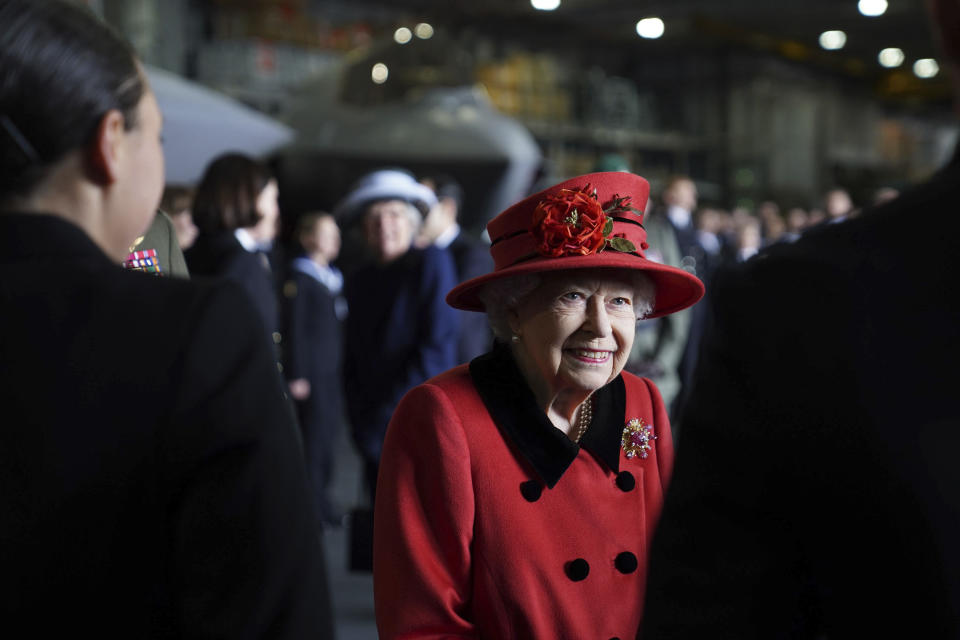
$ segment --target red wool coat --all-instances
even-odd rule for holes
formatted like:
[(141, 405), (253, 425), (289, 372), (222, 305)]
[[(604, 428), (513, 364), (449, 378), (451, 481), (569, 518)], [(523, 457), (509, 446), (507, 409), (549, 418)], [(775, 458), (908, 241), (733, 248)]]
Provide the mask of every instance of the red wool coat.
[[(505, 348), (462, 365), (415, 388), (401, 401), (389, 426), (381, 462), (375, 512), (374, 577), (377, 623), (381, 638), (449, 638), (633, 639), (638, 631), (644, 594), (647, 550), (672, 465), (673, 447), (666, 411), (653, 383), (626, 373), (595, 393), (594, 418), (579, 447), (553, 426), (538, 406)], [(649, 455), (628, 458), (620, 443), (625, 424), (636, 417), (652, 427)]]

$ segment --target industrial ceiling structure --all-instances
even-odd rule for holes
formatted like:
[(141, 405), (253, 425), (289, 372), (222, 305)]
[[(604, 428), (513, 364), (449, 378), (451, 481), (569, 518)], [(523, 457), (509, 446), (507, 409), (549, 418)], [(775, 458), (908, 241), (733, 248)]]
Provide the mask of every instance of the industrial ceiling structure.
[[(577, 49), (616, 48), (637, 56), (647, 51), (718, 50), (769, 54), (870, 85), (882, 96), (892, 98), (905, 97), (916, 101), (946, 103), (949, 99), (949, 89), (942, 70), (932, 77), (917, 77), (912, 66), (919, 60), (936, 60), (939, 53), (930, 28), (922, 0), (482, 0), (349, 0), (313, 0), (312, 6), (319, 14), (339, 5), (398, 19), (430, 21), (459, 32), (472, 31), (525, 42), (528, 46)], [(663, 35), (656, 39), (642, 38), (637, 33), (637, 22), (645, 18), (658, 18), (663, 24)], [(880, 63), (880, 53), (889, 50), (885, 60), (888, 64), (903, 54), (899, 64), (888, 68)], [(882, 15), (865, 16), (860, 9), (865, 2), (864, 8), (883, 8)], [(533, 5), (558, 5), (550, 11), (535, 9)], [(837, 49), (825, 49), (821, 42), (826, 32), (832, 32), (824, 41)]]

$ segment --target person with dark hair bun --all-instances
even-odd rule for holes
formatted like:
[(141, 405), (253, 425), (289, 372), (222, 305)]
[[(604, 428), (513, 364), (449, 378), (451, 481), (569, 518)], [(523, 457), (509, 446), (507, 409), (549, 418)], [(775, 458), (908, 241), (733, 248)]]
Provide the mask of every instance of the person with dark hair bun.
[(320, 638), (332, 636), (322, 549), (312, 517), (302, 450), (282, 384), (244, 293), (236, 286), (148, 276), (119, 266), (153, 219), (163, 186), (162, 115), (132, 48), (84, 7), (64, 0), (0, 0), (0, 276), (0, 404), (4, 411), (0, 434), (0, 610), (7, 632), (51, 639), (90, 631), (100, 638)]
[(197, 188), (192, 207), (192, 214), (199, 233), (195, 243), (185, 254), (190, 272), (195, 275), (225, 278), (239, 283), (247, 292), (259, 314), (264, 327), (275, 342), (279, 341), (279, 302), (267, 252), (275, 239), (279, 214), (277, 182), (267, 167), (253, 158), (237, 153), (228, 153), (213, 160), (206, 170)]

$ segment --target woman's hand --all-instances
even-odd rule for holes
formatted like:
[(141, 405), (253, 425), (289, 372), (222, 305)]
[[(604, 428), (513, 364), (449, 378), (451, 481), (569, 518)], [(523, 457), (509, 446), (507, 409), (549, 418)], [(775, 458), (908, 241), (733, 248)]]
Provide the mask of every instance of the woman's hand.
[(290, 394), (295, 400), (302, 401), (310, 397), (311, 390), (309, 381), (304, 378), (300, 378), (289, 381), (289, 386)]

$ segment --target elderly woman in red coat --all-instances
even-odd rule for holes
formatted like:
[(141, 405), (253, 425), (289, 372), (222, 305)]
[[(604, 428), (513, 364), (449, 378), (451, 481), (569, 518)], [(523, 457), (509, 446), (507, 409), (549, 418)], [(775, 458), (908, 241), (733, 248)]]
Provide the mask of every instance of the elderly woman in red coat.
[(584, 175), (544, 190), (513, 205), (488, 224), (495, 271), (457, 286), (446, 299), (454, 308), (487, 312), (498, 341), (491, 352), (415, 387), (401, 401), (390, 424), (382, 456), (375, 511), (374, 574), (377, 624), (382, 638), (634, 638), (641, 619), (647, 550), (672, 464), (673, 448), (667, 413), (654, 384), (623, 371), (639, 319), (664, 315), (692, 305), (703, 295), (703, 283), (684, 271), (647, 260), (641, 208), (648, 202), (649, 184), (640, 176), (619, 172)]

